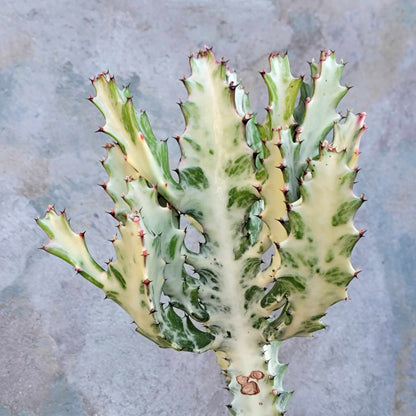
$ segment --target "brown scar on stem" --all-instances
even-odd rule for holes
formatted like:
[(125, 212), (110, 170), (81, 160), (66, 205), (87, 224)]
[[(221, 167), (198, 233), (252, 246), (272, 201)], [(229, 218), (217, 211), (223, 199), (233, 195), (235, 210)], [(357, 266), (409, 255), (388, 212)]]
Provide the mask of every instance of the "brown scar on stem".
[(249, 381), (247, 384), (241, 387), (241, 393), (245, 395), (255, 395), (261, 392), (256, 382), (254, 381)]
[(241, 393), (247, 395), (255, 395), (261, 392), (260, 391), (260, 390), (257, 383), (254, 381), (249, 381), (250, 377), (251, 378), (258, 380), (264, 378), (264, 373), (261, 371), (257, 370), (253, 370), (248, 377), (242, 375), (238, 375), (236, 378), (237, 382), (241, 385)]
[(250, 373), (249, 378), (253, 378), (257, 380), (263, 379), (264, 378), (264, 374), (263, 372), (258, 370), (255, 370)]
[(248, 377), (242, 375), (238, 375), (236, 378), (237, 382), (242, 386), (246, 385), (248, 382)]

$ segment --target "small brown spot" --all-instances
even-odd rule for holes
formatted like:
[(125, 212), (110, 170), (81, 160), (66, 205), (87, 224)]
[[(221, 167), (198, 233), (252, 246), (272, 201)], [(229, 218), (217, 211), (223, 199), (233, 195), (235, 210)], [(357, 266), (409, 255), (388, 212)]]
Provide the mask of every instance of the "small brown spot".
[(251, 381), (241, 387), (241, 393), (245, 395), (255, 395), (261, 392), (256, 382), (252, 381)]
[(264, 374), (263, 372), (258, 370), (255, 370), (250, 373), (249, 378), (253, 378), (257, 380), (263, 379), (264, 378)]

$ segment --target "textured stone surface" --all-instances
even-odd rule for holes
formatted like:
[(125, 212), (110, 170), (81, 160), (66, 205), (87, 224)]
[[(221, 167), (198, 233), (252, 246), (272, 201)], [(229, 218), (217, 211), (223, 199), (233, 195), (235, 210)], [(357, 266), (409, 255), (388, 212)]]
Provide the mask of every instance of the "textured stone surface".
[(360, 210), (356, 223), (370, 229), (354, 254), (354, 264), (364, 270), (350, 288), (351, 301), (334, 306), (326, 318), (329, 328), (311, 339), (290, 340), (283, 349), (283, 359), (290, 362), (285, 385), (296, 390), (287, 414), (293, 416), (343, 415), (384, 416), (411, 416), (416, 410), (416, 294), (415, 269), (416, 202), (414, 193), (416, 172), (414, 104), (416, 100), (415, 2), (411, 0), (325, 1), (320, 2), (259, 0), (245, 3), (240, 1), (143, 1), (77, 0), (70, 2), (17, 0), (3, 3), (0, 15), (0, 177), (0, 235), (0, 416), (123, 416), (228, 415), (225, 405), (229, 400), (213, 354), (195, 355), (162, 350), (135, 333), (127, 315), (62, 262), (37, 250), (45, 238), (33, 221), (53, 201), (58, 209), (66, 208), (76, 229), (86, 230), (92, 253), (103, 262), (112, 255), (111, 245), (104, 242), (114, 233), (114, 223), (104, 212), (112, 204), (97, 185), (106, 177), (98, 161), (103, 156), (103, 137), (91, 133), (102, 120), (100, 114), (84, 98), (93, 91), (87, 78), (109, 67), (121, 83), (130, 82), (136, 105), (147, 110), (159, 139), (169, 137), (183, 130), (183, 122), (175, 101), (186, 96), (178, 77), (189, 73), (186, 56), (206, 44), (213, 45), (218, 56), (226, 56), (243, 81), (254, 106), (262, 116), (266, 100), (266, 88), (257, 72), (267, 66), (268, 52), (289, 50), (293, 73), (307, 73), (306, 61), (318, 56), (320, 48), (335, 48), (338, 57), (348, 62), (343, 79), (354, 86), (339, 108), (368, 112), (357, 192), (365, 192), (369, 202)]

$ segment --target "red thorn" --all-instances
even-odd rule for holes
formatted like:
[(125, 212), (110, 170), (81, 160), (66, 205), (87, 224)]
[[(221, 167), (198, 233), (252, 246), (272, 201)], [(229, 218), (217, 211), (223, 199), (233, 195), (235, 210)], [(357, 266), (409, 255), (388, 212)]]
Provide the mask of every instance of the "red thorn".
[(145, 248), (142, 253), (142, 255), (145, 259), (149, 254)]
[(78, 273), (82, 272), (80, 271), (82, 270), (78, 267), (75, 267), (75, 271)]
[(140, 221), (139, 217), (138, 216), (134, 216), (133, 221), (134, 222), (138, 224)]
[(246, 113), (243, 118), (242, 120), (243, 124), (245, 124), (246, 125), (252, 117), (252, 114), (248, 113)]
[(328, 142), (324, 140), (325, 141), (323, 141), (319, 143), (320, 149), (321, 150), (326, 148), (328, 144)]
[(357, 114), (358, 118), (357, 120), (357, 124), (362, 125), (362, 127), (365, 127), (365, 125), (364, 121), (367, 115), (365, 112), (362, 112)]
[(151, 310), (150, 308), (149, 314), (153, 314), (157, 311), (153, 308)]
[(366, 231), (367, 230), (361, 229), (360, 228), (359, 234), (359, 238), (361, 238), (365, 235)]
[(150, 281), (147, 277), (143, 282), (143, 283), (147, 288), (151, 282), (151, 279)]
[(356, 269), (354, 273), (354, 277), (357, 277), (358, 275), (361, 271), (361, 269), (357, 268), (359, 269)]
[(99, 126), (97, 130), (95, 131), (96, 133), (101, 132), (105, 132), (104, 128), (102, 127), (104, 126)]
[(145, 230), (140, 229), (139, 231), (139, 235), (142, 239), (143, 238), (145, 234), (144, 231)]
[(79, 232), (78, 235), (83, 239), (85, 239), (85, 231), (83, 232)]
[(278, 242), (274, 242), (274, 244), (277, 250), (281, 249), (280, 248), (280, 244)]

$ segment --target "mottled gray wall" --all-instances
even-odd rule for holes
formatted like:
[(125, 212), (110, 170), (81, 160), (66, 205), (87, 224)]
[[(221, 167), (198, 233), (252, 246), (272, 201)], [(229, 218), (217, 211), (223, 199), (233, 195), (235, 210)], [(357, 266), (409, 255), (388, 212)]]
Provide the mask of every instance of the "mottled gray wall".
[(186, 94), (178, 78), (188, 73), (187, 55), (208, 43), (219, 56), (226, 56), (250, 92), (253, 105), (262, 115), (267, 95), (258, 71), (267, 66), (268, 52), (289, 50), (294, 74), (307, 73), (306, 61), (318, 57), (320, 48), (335, 48), (338, 57), (348, 61), (343, 79), (354, 86), (340, 108), (368, 112), (357, 192), (365, 192), (369, 200), (356, 217), (356, 225), (370, 229), (354, 254), (354, 265), (363, 269), (359, 279), (351, 284), (350, 301), (334, 306), (326, 319), (329, 327), (311, 339), (290, 340), (283, 349), (283, 359), (290, 362), (285, 386), (296, 389), (288, 414), (292, 416), (400, 416), (416, 415), (416, 362), (415, 205), (415, 143), (416, 61), (415, 40), (416, 4), (414, 0), (310, 1), (218, 1), (36, 0), (1, 1), (0, 12), (0, 195), (0, 416), (156, 416), (228, 415), (224, 405), (229, 400), (213, 354), (195, 355), (160, 349), (135, 333), (129, 318), (117, 305), (103, 299), (103, 293), (74, 274), (72, 268), (36, 249), (46, 240), (32, 219), (43, 213), (48, 203), (54, 202), (59, 210), (66, 207), (76, 228), (86, 230), (92, 252), (103, 262), (112, 255), (111, 245), (105, 242), (114, 232), (114, 222), (103, 212), (112, 205), (98, 185), (106, 176), (99, 163), (104, 137), (92, 133), (103, 120), (97, 110), (85, 99), (93, 90), (87, 78), (109, 67), (121, 83), (130, 81), (137, 106), (146, 109), (160, 139), (182, 132), (183, 121), (175, 102)]

